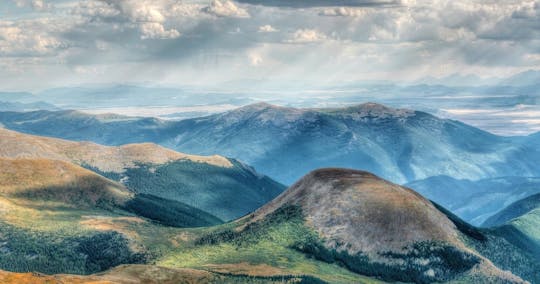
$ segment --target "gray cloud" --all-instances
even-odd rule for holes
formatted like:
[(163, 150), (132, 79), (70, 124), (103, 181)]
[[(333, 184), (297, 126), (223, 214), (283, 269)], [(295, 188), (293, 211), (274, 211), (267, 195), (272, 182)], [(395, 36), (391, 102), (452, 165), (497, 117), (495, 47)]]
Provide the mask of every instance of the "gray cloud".
[(398, 5), (402, 2), (398, 0), (293, 0), (295, 1), (287, 0), (239, 0), (239, 2), (257, 5), (276, 7), (306, 8), (317, 7), (347, 6), (348, 7), (372, 7), (379, 6)]
[[(49, 77), (51, 82), (60, 77), (68, 82), (134, 79), (146, 76), (145, 81), (164, 81), (176, 83), (199, 81), (215, 82), (251, 78), (274, 80), (305, 78), (315, 83), (347, 81), (369, 78), (409, 78), (428, 75), (441, 76), (458, 72), (495, 75), (517, 72), (526, 68), (540, 69), (540, 29), (539, 0), (519, 0), (498, 1), (490, 0), (469, 1), (415, 0), (387, 1), (298, 1), (301, 9), (279, 5), (253, 5), (245, 0), (239, 3), (229, 0), (202, 1), (152, 0), (53, 0), (45, 2), (53, 8), (36, 13), (29, 6), (18, 8), (8, 21), (0, 21), (0, 72), (3, 78), (19, 78), (23, 81), (36, 77), (32, 70)], [(137, 70), (142, 73), (125, 75), (127, 71)]]

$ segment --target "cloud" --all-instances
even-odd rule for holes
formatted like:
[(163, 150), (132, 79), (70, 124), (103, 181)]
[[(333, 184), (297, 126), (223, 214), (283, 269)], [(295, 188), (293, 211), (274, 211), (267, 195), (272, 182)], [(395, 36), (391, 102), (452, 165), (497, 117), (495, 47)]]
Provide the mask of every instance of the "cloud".
[(398, 5), (402, 2), (398, 0), (293, 0), (295, 1), (287, 0), (238, 0), (241, 2), (250, 4), (267, 6), (278, 7), (308, 8), (315, 7), (327, 7), (338, 6), (361, 7), (374, 7), (379, 6)]
[(276, 32), (280, 31), (270, 25), (262, 25), (264, 26), (259, 26), (258, 31), (258, 32), (263, 33), (269, 33)]
[(319, 15), (324, 16), (336, 16), (353, 17), (357, 17), (365, 15), (367, 12), (363, 9), (359, 8), (343, 7), (337, 7), (333, 8), (330, 8), (322, 10), (319, 14)]
[(174, 29), (166, 30), (162, 24), (155, 22), (145, 22), (147, 23), (143, 23), (140, 25), (141, 35), (141, 39), (172, 39), (177, 38), (181, 35), (180, 34), (177, 30)]
[[(58, 32), (61, 28), (58, 24), (46, 19), (40, 20), (33, 20), (17, 22), (4, 21), (0, 21), (0, 56), (5, 57), (13, 57), (30, 56), (39, 57), (56, 55), (60, 51), (68, 47), (68, 43), (64, 41), (59, 37), (54, 35), (54, 32)], [(45, 30), (50, 27), (51, 31)]]
[(15, 3), (17, 7), (31, 7), (33, 10), (38, 11), (44, 11), (48, 10), (52, 8), (52, 5), (49, 3), (47, 3), (43, 0), (13, 0)]
[(250, 16), (248, 12), (244, 9), (237, 6), (233, 1), (227, 0), (213, 0), (210, 5), (202, 9), (205, 12), (214, 15), (218, 17), (223, 17), (244, 18), (249, 18)]
[[(202, 74), (209, 80), (231, 80), (254, 77), (282, 79), (304, 77), (319, 83), (321, 79), (338, 81), (347, 79), (409, 76), (413, 77), (431, 74), (442, 76), (453, 72), (507, 74), (528, 68), (540, 69), (540, 21), (540, 0), (479, 0), (475, 1), (457, 0), (346, 1), (314, 0), (277, 1), (249, 0), (184, 1), (172, 0), (42, 0), (43, 5), (54, 3), (53, 7), (36, 13), (41, 5), (36, 1), (33, 9), (31, 0), (13, 0), (8, 7), (15, 7), (18, 2), (25, 7), (18, 9), (7, 9), (9, 21), (0, 21), (0, 54), (3, 62), (25, 62), (24, 69), (33, 64), (48, 74), (50, 79), (63, 78), (72, 73), (75, 66), (108, 66), (95, 76), (107, 80), (148, 76), (147, 81), (160, 80), (166, 75), (174, 79), (196, 79)], [(127, 70), (141, 70), (141, 66), (154, 66), (153, 72), (125, 75)], [(7, 78), (8, 71), (0, 61), (0, 77)], [(33, 79), (29, 74), (13, 75), (23, 81)], [(325, 77), (328, 71), (334, 75)], [(62, 68), (69, 70), (61, 73)]]
[(327, 37), (324, 33), (314, 29), (298, 29), (292, 34), (290, 38), (285, 41), (288, 43), (299, 43), (297, 44), (306, 43), (313, 43), (320, 42), (328, 38)]
[(181, 33), (177, 27), (165, 28), (166, 25), (173, 25), (177, 24), (176, 18), (181, 16), (183, 17), (196, 16), (196, 10), (200, 6), (189, 5), (185, 7), (177, 2), (170, 0), (158, 0), (154, 1), (144, 0), (88, 0), (79, 2), (79, 5), (71, 13), (82, 16), (88, 20), (88, 23), (116, 23), (116, 27), (122, 27), (121, 30), (136, 28), (140, 34), (139, 38), (144, 40), (155, 39), (172, 39), (180, 37)]

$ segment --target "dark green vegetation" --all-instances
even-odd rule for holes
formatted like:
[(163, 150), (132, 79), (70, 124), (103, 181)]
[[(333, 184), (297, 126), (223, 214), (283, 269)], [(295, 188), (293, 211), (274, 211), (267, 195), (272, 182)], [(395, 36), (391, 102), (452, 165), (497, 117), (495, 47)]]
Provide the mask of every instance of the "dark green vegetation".
[[(482, 229), (472, 226), (440, 206), (431, 207), (429, 202), (407, 189), (387, 183), (365, 172), (340, 169), (325, 169), (310, 173), (273, 202), (236, 223), (223, 225), (203, 234), (193, 242), (192, 247), (188, 246), (164, 258), (163, 264), (189, 265), (194, 268), (201, 264), (198, 253), (210, 256), (205, 261), (212, 263), (235, 263), (243, 260), (253, 264), (268, 264), (274, 267), (288, 267), (297, 271), (306, 271), (299, 263), (320, 262), (352, 272), (386, 281), (425, 283), (456, 281), (488, 283), (493, 282), (514, 282), (498, 270), (487, 261), (487, 258), (499, 268), (509, 271), (534, 283), (540, 280), (538, 259), (530, 249), (532, 244), (529, 240), (503, 230)], [(371, 251), (351, 250), (362, 240), (356, 239), (367, 235), (362, 231), (352, 231), (344, 225), (342, 218), (361, 218), (355, 214), (365, 214), (371, 218), (388, 217), (389, 212), (370, 211), (369, 207), (360, 202), (377, 203), (379, 209), (386, 208), (386, 200), (395, 200), (387, 204), (397, 211), (402, 221), (401, 226), (413, 226), (414, 219), (424, 219), (428, 213), (430, 224), (414, 232), (414, 237), (400, 248), (388, 246), (378, 247), (380, 240), (397, 238), (401, 236), (378, 235), (378, 242)], [(339, 200), (339, 207), (334, 207), (335, 213), (320, 211), (319, 207), (326, 207), (328, 201), (335, 205), (334, 200)], [(336, 231), (336, 227), (355, 236), (335, 234), (329, 240), (324, 237)], [(320, 195), (339, 195), (334, 199), (323, 200)], [(341, 207), (352, 215), (345, 217), (337, 210)], [(368, 200), (353, 200), (348, 203), (349, 198), (360, 198)], [(443, 230), (443, 235), (438, 234), (437, 226)], [(314, 216), (328, 221), (321, 223)], [(425, 208), (416, 212), (412, 207)], [(376, 224), (380, 226), (386, 225), (388, 221)], [(394, 228), (388, 227), (392, 232), (397, 233)], [(378, 234), (389, 232), (381, 230)], [(366, 224), (360, 224), (367, 230)], [(408, 219), (408, 215), (415, 217)]]
[(499, 268), (510, 271), (514, 274), (519, 276), (523, 279), (535, 283), (540, 283), (540, 255), (538, 249), (535, 248), (531, 240), (516, 231), (509, 228), (501, 228), (496, 230), (484, 229), (488, 241), (482, 242), (474, 242), (469, 240), (467, 244), (471, 247), (490, 260)]
[(208, 265), (233, 265), (229, 268), (239, 274), (259, 275), (275, 270), (276, 277), (257, 277), (253, 279), (279, 279), (287, 274), (302, 275), (302, 283), (378, 283), (369, 278), (361, 276), (350, 271), (346, 267), (334, 263), (322, 262), (307, 255), (296, 248), (302, 244), (316, 238), (315, 232), (311, 229), (306, 227), (299, 208), (291, 206), (285, 208), (258, 222), (243, 226), (245, 220), (209, 228), (199, 232), (195, 238), (176, 250), (163, 257), (158, 261), (159, 265), (174, 267), (187, 267), (203, 269)]
[(493, 262), (496, 266), (509, 271), (533, 283), (540, 281), (540, 251), (533, 241), (522, 233), (510, 226), (505, 226), (493, 229), (477, 228), (467, 223), (449, 211), (434, 202), (435, 206), (449, 218), (463, 235), (465, 243)]
[[(499, 212), (488, 219), (483, 223), (483, 226), (490, 227), (502, 225), (514, 219), (522, 216), (536, 209), (540, 209), (540, 194), (536, 194), (515, 202), (511, 204)], [(540, 191), (540, 184), (539, 186), (538, 186)]]
[(240, 217), (253, 211), (267, 203), (281, 193), (286, 187), (265, 176), (257, 174), (253, 169), (232, 159), (233, 168), (220, 167), (204, 163), (197, 163), (185, 160), (179, 160), (162, 165), (140, 164), (136, 167), (127, 169), (122, 175), (103, 173), (103, 175), (120, 180), (125, 180), (124, 184), (135, 193), (158, 196), (165, 199), (174, 200), (209, 213), (223, 220), (231, 220)]
[(263, 283), (267, 284), (274, 283), (282, 283), (315, 284), (324, 284), (329, 283), (322, 280), (312, 276), (304, 275), (290, 275), (264, 276), (255, 276), (243, 275), (227, 273), (216, 273), (227, 278), (215, 283), (225, 283), (221, 281), (225, 281), (227, 283), (254, 283), (252, 284)]
[[(504, 237), (507, 241), (527, 252), (526, 257), (535, 260), (533, 261), (522, 261), (531, 265), (528, 267), (520, 267), (520, 269), (532, 276), (524, 278), (529, 279), (534, 283), (540, 282), (540, 195), (536, 194), (515, 202), (511, 204), (494, 216), (486, 221), (485, 226), (490, 226), (495, 235)], [(494, 253), (500, 253), (499, 258), (501, 262), (507, 262), (517, 257), (496, 249), (491, 251), (486, 251), (487, 254)]]
[[(477, 256), (460, 250), (444, 243), (430, 242), (417, 243), (405, 250), (409, 253), (398, 253), (390, 252), (384, 253), (385, 257), (396, 259), (394, 263), (378, 262), (361, 253), (351, 255), (344, 251), (338, 251), (326, 247), (323, 240), (311, 229), (306, 227), (301, 208), (294, 206), (288, 206), (279, 209), (260, 221), (245, 226), (240, 232), (227, 227), (212, 232), (203, 236), (196, 240), (195, 244), (201, 246), (218, 245), (226, 243), (231, 245), (240, 251), (251, 246), (259, 247), (264, 240), (271, 240), (281, 234), (280, 238), (284, 238), (290, 250), (301, 252), (307, 256), (331, 264), (337, 264), (351, 271), (364, 275), (378, 278), (387, 281), (398, 281), (422, 283), (431, 283), (435, 281), (448, 281), (470, 269), (480, 261)], [(425, 264), (420, 264), (426, 260), (429, 264), (429, 269), (433, 272), (427, 272)]]
[[(416, 243), (412, 247), (408, 247), (409, 253), (386, 253), (384, 256), (404, 263), (399, 265), (382, 263), (371, 260), (368, 256), (361, 254), (354, 255), (352, 256), (343, 251), (330, 250), (323, 246), (320, 241), (313, 241), (305, 244), (297, 249), (320, 260), (331, 263), (340, 263), (350, 270), (363, 275), (372, 276), (387, 281), (399, 281), (419, 283), (428, 283), (446, 281), (453, 279), (458, 275), (465, 272), (481, 261), (477, 256), (459, 250), (454, 247), (440, 243), (429, 242), (425, 243)], [(426, 270), (425, 265), (419, 264), (423, 261), (429, 261), (430, 270)]]
[(223, 221), (212, 215), (201, 210), (174, 200), (170, 200), (147, 194), (137, 194), (135, 197), (126, 202), (124, 206), (125, 209), (138, 215), (158, 222), (166, 226), (183, 227), (199, 227), (216, 225), (223, 223)]
[(34, 271), (52, 274), (59, 273), (89, 274), (101, 271), (126, 263), (143, 263), (147, 261), (145, 253), (134, 252), (129, 248), (128, 241), (124, 236), (115, 231), (101, 232), (86, 232), (86, 234), (76, 234), (64, 238), (62, 234), (38, 232), (18, 228), (2, 222), (0, 226), (0, 269), (11, 271), (22, 272)]

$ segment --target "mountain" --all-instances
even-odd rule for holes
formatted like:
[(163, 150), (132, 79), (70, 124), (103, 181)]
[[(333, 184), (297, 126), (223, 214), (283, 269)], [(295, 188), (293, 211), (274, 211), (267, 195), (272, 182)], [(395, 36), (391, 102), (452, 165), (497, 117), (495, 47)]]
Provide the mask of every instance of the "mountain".
[(538, 261), (540, 261), (540, 194), (535, 194), (511, 204), (493, 216), (486, 220), (482, 225), (486, 227), (492, 227), (494, 231), (501, 235), (505, 236), (523, 249), (528, 251), (535, 256)]
[(464, 179), (457, 179), (446, 176), (434, 176), (426, 179), (415, 181), (405, 184), (408, 187), (412, 188), (427, 198), (441, 205), (450, 210), (461, 218), (470, 223), (476, 225), (480, 225), (489, 218), (513, 202), (534, 194), (540, 193), (540, 178), (524, 177), (500, 177), (473, 181)]
[(0, 101), (0, 111), (11, 111), (22, 112), (33, 111), (42, 110), (57, 111), (61, 109), (53, 105), (43, 102), (26, 103), (12, 102), (6, 102)]
[(39, 101), (33, 94), (26, 92), (9, 92), (3, 91), (1, 92), (0, 93), (0, 101), (9, 102), (32, 103)]
[(229, 94), (222, 92), (217, 97), (215, 92), (202, 91), (191, 88), (175, 88), (155, 86), (143, 86), (119, 84), (91, 84), (71, 87), (63, 87), (47, 89), (35, 93), (17, 92), (0, 92), (0, 101), (30, 103), (41, 101), (61, 107), (65, 109), (87, 109), (121, 107), (142, 107), (155, 106), (160, 107), (165, 106), (180, 107), (184, 107), (208, 105), (241, 105), (249, 103), (253, 101), (249, 95), (242, 96), (237, 93)]
[(163, 138), (163, 129), (167, 128), (169, 123), (155, 118), (146, 118), (130, 117), (112, 114), (91, 115), (78, 111), (69, 110), (57, 111), (42, 111), (24, 112), (0, 112), (0, 122), (6, 128), (21, 132), (32, 134), (54, 137), (78, 141), (91, 141), (102, 144), (109, 145), (119, 145), (133, 143), (152, 142)]
[(528, 71), (521, 72), (509, 77), (503, 80), (498, 84), (504, 85), (521, 86), (525, 86), (538, 85), (538, 82), (540, 82), (540, 70), (526, 70)]
[(7, 198), (20, 198), (27, 200), (43, 202), (57, 202), (69, 207), (80, 209), (93, 209), (98, 208), (106, 210), (112, 210), (121, 209), (171, 226), (186, 227), (206, 226), (223, 223), (220, 219), (203, 211), (179, 202), (165, 199), (145, 194), (135, 194), (122, 185), (107, 179), (79, 166), (67, 162), (43, 159), (18, 159), (0, 158), (0, 194)]
[(123, 184), (135, 193), (144, 194), (177, 201), (202, 210), (225, 220), (237, 218), (253, 211), (272, 199), (284, 190), (284, 186), (263, 175), (258, 173), (248, 166), (237, 161), (219, 156), (199, 156), (180, 153), (150, 143), (125, 145), (117, 147), (110, 147), (88, 142), (76, 142), (24, 134), (0, 128), (0, 157), (21, 158), (42, 158), (66, 161), (77, 164)]
[[(43, 275), (0, 271), (0, 281), (7, 283), (60, 281), (81, 283), (107, 281), (114, 283), (180, 283), (191, 281), (197, 283), (369, 283), (402, 282), (525, 283), (522, 279), (537, 283), (538, 261), (503, 230), (477, 229), (411, 190), (381, 179), (367, 172), (344, 169), (320, 169), (308, 174), (275, 199), (258, 210), (235, 221), (210, 227), (188, 228), (171, 227), (148, 219), (121, 205), (137, 196), (116, 183), (107, 180), (90, 171), (63, 161), (38, 160), (37, 166), (5, 167), (25, 176), (14, 178), (8, 187), (1, 187), (0, 203), (7, 214), (0, 214), (0, 269), (19, 272), (64, 273), (92, 275)], [(78, 177), (77, 171), (96, 178), (108, 186), (83, 186), (65, 181)], [(57, 187), (47, 185), (56, 183), (71, 186), (58, 194), (34, 194), (45, 189)], [(33, 164), (36, 159), (6, 159), (10, 162)], [(41, 179), (44, 184), (34, 185), (31, 176)], [(5, 190), (19, 185), (21, 179), (28, 181), (19, 188)], [(90, 195), (95, 202), (75, 197)], [(43, 176), (52, 172), (53, 182)], [(110, 190), (121, 193), (108, 198)], [(160, 211), (170, 205), (159, 202), (164, 207)]]
[(496, 214), (492, 216), (483, 223), (486, 226), (495, 226), (504, 224), (513, 220), (521, 217), (526, 214), (530, 213), (540, 208), (540, 194), (536, 194), (512, 203), (508, 206)]
[(513, 235), (522, 242), (525, 248), (534, 253), (540, 258), (540, 194), (536, 194), (515, 202), (511, 204), (484, 222), (482, 226), (491, 227), (498, 226), (498, 229)]
[[(146, 230), (157, 232), (166, 226), (181, 227), (195, 227), (214, 225), (222, 223), (220, 219), (200, 210), (178, 202), (133, 193), (123, 186), (107, 179), (79, 166), (63, 161), (43, 159), (16, 159), (0, 158), (0, 265), (0, 269), (23, 272), (34, 271), (49, 273), (72, 273), (85, 274), (99, 272), (124, 263), (143, 263), (151, 259), (155, 251), (144, 236)], [(159, 238), (154, 237), (153, 242), (159, 242)]]
[(368, 170), (394, 182), (402, 183), (436, 175), (447, 175), (456, 178), (476, 179), (499, 176), (534, 176), (540, 172), (539, 165), (532, 161), (540, 156), (537, 148), (512, 138), (497, 136), (453, 120), (441, 119), (426, 113), (403, 109), (394, 109), (376, 104), (369, 103), (351, 107), (335, 109), (298, 109), (278, 107), (265, 104), (252, 105), (222, 114), (177, 122), (175, 128), (176, 137), (159, 143), (168, 147), (200, 154), (212, 152), (234, 157), (246, 162), (263, 172), (289, 185), (303, 173), (319, 167), (336, 166)]
[[(304, 274), (308, 271), (319, 273), (311, 275), (332, 283), (361, 283), (367, 279), (346, 278), (344, 271), (374, 278), (384, 281), (426, 283), (438, 282), (489, 283), (522, 283), (521, 279), (504, 270), (508, 270), (530, 281), (538, 281), (538, 262), (524, 250), (488, 230), (477, 229), (411, 190), (381, 179), (371, 173), (345, 169), (320, 169), (308, 174), (271, 202), (255, 212), (235, 222), (218, 227), (196, 239), (192, 245), (183, 247), (163, 258), (158, 263), (165, 266), (196, 267), (203, 265), (224, 271), (261, 272), (257, 267), (263, 264), (278, 268), (292, 274)], [(329, 264), (332, 270), (325, 266), (316, 269), (313, 265)], [(197, 256), (202, 250), (207, 257), (203, 260)]]
[(5, 112), (0, 113), (0, 122), (7, 128), (29, 133), (75, 140), (88, 140), (107, 145), (120, 145), (128, 143), (153, 142), (175, 150), (201, 155), (217, 154), (238, 159), (285, 184), (290, 184), (304, 173), (317, 168), (333, 166), (364, 169), (397, 183), (403, 183), (438, 175), (445, 175), (460, 179), (477, 179), (504, 176), (540, 176), (540, 166), (536, 161), (540, 159), (540, 144), (520, 137), (507, 137), (497, 136), (457, 121), (442, 119), (423, 112), (389, 108), (382, 105), (370, 103), (345, 108), (327, 109), (300, 109), (281, 107), (259, 103), (216, 115), (179, 121), (163, 121), (151, 118), (138, 118), (118, 116), (95, 116), (73, 111), (49, 112), (45, 111), (25, 113)]

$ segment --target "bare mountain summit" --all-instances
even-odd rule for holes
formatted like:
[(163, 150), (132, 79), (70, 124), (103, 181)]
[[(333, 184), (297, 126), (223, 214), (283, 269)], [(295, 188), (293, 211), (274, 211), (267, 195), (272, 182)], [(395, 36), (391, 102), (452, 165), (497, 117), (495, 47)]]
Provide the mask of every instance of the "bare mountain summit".
[(330, 168), (313, 171), (298, 181), (285, 192), (268, 204), (240, 221), (245, 222), (241, 227), (243, 231), (250, 230), (262, 224), (268, 224), (271, 219), (286, 218), (282, 215), (292, 216), (292, 212), (299, 210), (306, 227), (314, 231), (318, 240), (296, 244), (297, 249), (318, 259), (342, 264), (352, 271), (369, 276), (374, 276), (387, 281), (398, 281), (424, 283), (455, 280), (522, 283), (520, 278), (498, 268), (472, 244), (488, 246), (490, 242), (488, 234), (465, 223), (442, 209), (412, 190), (386, 181), (368, 172), (345, 169)]

